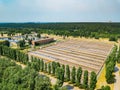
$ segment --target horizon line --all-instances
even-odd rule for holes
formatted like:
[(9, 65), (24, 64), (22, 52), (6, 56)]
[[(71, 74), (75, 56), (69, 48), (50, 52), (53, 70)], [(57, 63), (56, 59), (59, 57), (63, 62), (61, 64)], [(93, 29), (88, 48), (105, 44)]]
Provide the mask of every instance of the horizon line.
[(2, 24), (3, 23), (7, 23), (5, 24), (9, 23), (13, 24), (12, 23), (14, 24), (15, 23), (120, 23), (120, 21), (113, 22), (115, 21), (111, 22), (113, 21), (110, 21), (106, 22), (108, 21), (97, 21), (99, 22), (95, 21), (90, 21), (86, 22), (88, 21), (82, 22), (76, 22), (78, 21), (74, 22), (75, 21), (67, 22), (68, 21), (60, 22), (53, 22), (55, 21), (51, 22), (53, 21), (43, 22), (33, 22), (35, 21), (31, 22), (26, 22), (28, 21), (24, 22), (0, 22)]

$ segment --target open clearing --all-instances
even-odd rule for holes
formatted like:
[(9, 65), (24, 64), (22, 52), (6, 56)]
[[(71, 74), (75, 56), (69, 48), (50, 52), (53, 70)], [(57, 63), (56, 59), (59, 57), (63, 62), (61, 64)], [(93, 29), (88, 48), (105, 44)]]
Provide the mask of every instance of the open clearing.
[(82, 40), (72, 39), (74, 40), (69, 40), (62, 42), (56, 44), (48, 47), (37, 50), (38, 51), (29, 52), (29, 55), (35, 56), (41, 58), (47, 62), (55, 61), (60, 63), (63, 64), (67, 65), (67, 64), (71, 67), (75, 66), (77, 68), (80, 66), (84, 70), (88, 70), (89, 72), (94, 71), (97, 73), (99, 73), (100, 70), (104, 63), (104, 62), (109, 54), (114, 45), (115, 44), (110, 43), (106, 43), (101, 41), (96, 41), (84, 40), (80, 39)]

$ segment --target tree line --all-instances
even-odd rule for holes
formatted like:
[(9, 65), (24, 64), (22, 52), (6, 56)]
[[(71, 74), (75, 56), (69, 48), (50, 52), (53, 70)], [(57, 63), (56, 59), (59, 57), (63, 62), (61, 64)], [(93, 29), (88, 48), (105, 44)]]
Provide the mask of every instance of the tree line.
[(19, 62), (21, 62), (25, 64), (27, 64), (28, 60), (28, 54), (24, 53), (19, 50), (7, 47), (8, 46), (0, 45), (0, 55), (6, 56), (10, 58)]
[(117, 56), (117, 62), (120, 63), (120, 44), (118, 49)]
[(20, 33), (24, 34), (26, 33), (28, 34), (32, 32), (32, 31), (35, 32), (42, 33), (53, 34), (62, 36), (66, 36), (66, 37), (70, 36), (79, 37), (77, 36), (82, 37), (89, 37), (98, 39), (101, 38), (109, 38), (111, 42), (112, 40), (116, 41), (118, 37), (119, 39), (120, 37), (120, 23), (3, 23), (5, 24), (0, 24), (0, 31), (4, 31), (4, 32), (9, 34), (7, 35), (14, 35), (16, 33)]
[[(35, 69), (35, 70), (47, 73), (51, 75), (56, 77), (58, 79), (56, 85), (54, 86), (58, 87), (62, 87), (62, 86), (64, 82), (68, 82), (74, 84), (74, 85), (79, 87), (82, 88), (89, 90), (90, 88), (90, 90), (94, 90), (96, 86), (97, 80), (97, 76), (95, 72), (93, 72), (89, 73), (87, 70), (83, 71), (81, 67), (77, 68), (74, 67), (70, 68), (69, 65), (62, 65), (58, 62), (54, 62), (54, 61), (49, 63), (45, 62), (42, 60), (38, 58), (32, 57), (31, 60), (31, 62), (28, 62), (28, 66)], [(83, 79), (82, 77), (83, 74)]]
[(115, 45), (108, 57), (105, 63), (106, 71), (106, 75), (105, 75), (107, 83), (110, 83), (108, 84), (113, 83), (114, 83), (115, 79), (114, 80), (114, 75), (113, 74), (116, 63), (117, 59), (118, 59), (117, 56), (117, 52), (118, 48), (117, 45)]

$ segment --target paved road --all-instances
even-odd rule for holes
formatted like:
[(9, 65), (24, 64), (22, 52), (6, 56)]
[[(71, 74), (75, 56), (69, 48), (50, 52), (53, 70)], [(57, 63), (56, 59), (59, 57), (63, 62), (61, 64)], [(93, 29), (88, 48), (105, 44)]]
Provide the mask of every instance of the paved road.
[(120, 66), (119, 68), (116, 64), (115, 71), (115, 76), (116, 82), (114, 84), (114, 90), (120, 90)]

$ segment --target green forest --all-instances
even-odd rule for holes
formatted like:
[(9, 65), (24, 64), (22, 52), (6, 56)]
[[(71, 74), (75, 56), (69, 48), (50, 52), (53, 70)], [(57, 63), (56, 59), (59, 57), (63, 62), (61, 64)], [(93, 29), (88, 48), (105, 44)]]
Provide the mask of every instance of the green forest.
[(14, 63), (16, 62), (11, 62), (10, 59), (2, 58), (0, 58), (0, 90), (50, 90), (51, 84), (51, 83), (48, 77), (40, 75), (33, 69), (26, 67), (28, 68), (23, 69), (18, 65)]
[(59, 35), (69, 37), (67, 36), (72, 36), (76, 37), (80, 36), (81, 37), (88, 37), (93, 38), (93, 37), (97, 39), (102, 38), (110, 38), (111, 42), (112, 40), (116, 41), (117, 38), (120, 38), (120, 23), (1, 23), (0, 26), (0, 31), (7, 31), (4, 33), (8, 33), (8, 35), (12, 34), (19, 33), (19, 32), (23, 34), (30, 33), (31, 33), (31, 31), (37, 32), (39, 33), (43, 33)]

